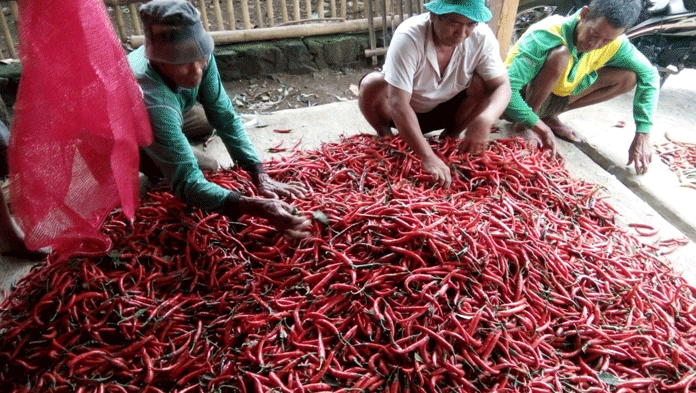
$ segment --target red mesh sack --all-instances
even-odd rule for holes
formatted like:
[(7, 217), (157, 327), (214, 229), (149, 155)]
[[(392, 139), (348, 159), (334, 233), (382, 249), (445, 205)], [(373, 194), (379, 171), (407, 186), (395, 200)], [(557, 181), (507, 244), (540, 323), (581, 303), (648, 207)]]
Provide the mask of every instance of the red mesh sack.
[(8, 150), (11, 210), (25, 236), (26, 247), (33, 249), (49, 246), (63, 259), (76, 254), (96, 254), (109, 252), (111, 245), (109, 239), (101, 234), (99, 229), (107, 214), (119, 206), (132, 221), (138, 200), (138, 146), (151, 143), (152, 134), (141, 92), (128, 64), (125, 54), (115, 34), (103, 2), (95, 0), (26, 0), (19, 2), (19, 49), (22, 68)]

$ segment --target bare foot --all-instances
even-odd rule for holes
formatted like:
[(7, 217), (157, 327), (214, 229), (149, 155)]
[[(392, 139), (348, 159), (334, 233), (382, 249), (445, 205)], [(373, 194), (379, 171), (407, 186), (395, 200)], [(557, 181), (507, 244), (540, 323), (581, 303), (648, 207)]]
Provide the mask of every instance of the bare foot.
[(512, 127), (512, 135), (522, 137), (527, 143), (531, 148), (536, 149), (542, 148), (543, 143), (540, 137), (534, 132), (530, 129), (519, 123), (515, 123)]
[(576, 143), (581, 141), (581, 139), (574, 130), (570, 127), (561, 122), (558, 116), (554, 115), (543, 119), (542, 120), (553, 132), (559, 138), (569, 142)]

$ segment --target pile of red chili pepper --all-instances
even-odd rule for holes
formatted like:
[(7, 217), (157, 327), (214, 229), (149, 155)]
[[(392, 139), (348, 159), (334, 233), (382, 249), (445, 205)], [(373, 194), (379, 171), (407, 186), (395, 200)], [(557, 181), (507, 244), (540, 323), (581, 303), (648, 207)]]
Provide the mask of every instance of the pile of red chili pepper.
[[(696, 291), (670, 269), (658, 247), (643, 244), (614, 222), (614, 214), (599, 186), (571, 178), (561, 164), (529, 151), (517, 140), (494, 141), (483, 156), (460, 155), (455, 141), (430, 142), (453, 168), (452, 188), (436, 188), (400, 139), (385, 141), (363, 134), (266, 164), (275, 179), (302, 181), (311, 191), (306, 199), (293, 202), (298, 210), (314, 216), (312, 238), (288, 241), (263, 221), (244, 217), (241, 223), (231, 223), (226, 217), (186, 207), (165, 190), (153, 191), (138, 210), (133, 225), (116, 211), (104, 225), (115, 246), (110, 256), (72, 259), (63, 264), (49, 261), (33, 269), (5, 299), (0, 310), (0, 391), (24, 392), (317, 392), (322, 391), (365, 392), (679, 392), (696, 391)], [(253, 194), (247, 175), (234, 170), (209, 174), (213, 182)]]
[(666, 135), (668, 142), (658, 145), (657, 150), (661, 159), (673, 172), (677, 173), (681, 186), (696, 189), (696, 144), (692, 143), (677, 141)]

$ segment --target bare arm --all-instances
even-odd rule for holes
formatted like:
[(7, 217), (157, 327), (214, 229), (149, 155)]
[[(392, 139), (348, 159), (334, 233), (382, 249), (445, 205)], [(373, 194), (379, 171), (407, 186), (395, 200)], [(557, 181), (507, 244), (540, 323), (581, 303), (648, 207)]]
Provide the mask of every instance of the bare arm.
[(424, 170), (431, 175), (437, 183), (449, 187), (451, 180), (450, 169), (434, 152), (425, 138), (419, 125), (415, 112), (410, 105), (411, 94), (389, 84), (388, 89), (388, 102), (391, 114), (397, 129), (399, 133), (413, 151), (416, 156), (420, 159)]
[(480, 114), (474, 118), (467, 128), (463, 143), (461, 148), (462, 152), (477, 153), (484, 150), (493, 125), (502, 114), (507, 106), (511, 96), (511, 92), (509, 80), (507, 74), (505, 74), (485, 82), (485, 95), (490, 98), (487, 104)]

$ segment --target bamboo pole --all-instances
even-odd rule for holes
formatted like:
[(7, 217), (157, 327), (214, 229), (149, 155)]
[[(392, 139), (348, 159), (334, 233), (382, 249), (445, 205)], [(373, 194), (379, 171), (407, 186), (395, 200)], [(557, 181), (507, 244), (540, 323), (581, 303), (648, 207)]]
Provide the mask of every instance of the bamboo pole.
[(283, 23), (275, 26), (286, 26), (297, 25), (306, 23), (327, 22), (345, 22), (345, 20), (341, 18), (325, 18), (321, 19), (315, 18), (311, 18), (313, 19), (302, 19), (294, 21), (288, 21), (287, 23)]
[(275, 18), (274, 14), (273, 1), (271, 0), (266, 0), (268, 15), (268, 21), (267, 23), (269, 27), (273, 27), (274, 25), (274, 18)]
[(14, 17), (15, 23), (19, 23), (17, 22), (19, 19), (19, 12), (18, 5), (17, 1), (13, 0), (10, 3), (10, 4), (12, 11)]
[[(6, 18), (0, 9), (0, 27), (2, 30), (7, 48), (8, 55), (12, 58), (18, 58), (18, 56), (14, 46), (14, 44)], [(3, 54), (3, 59), (5, 58)]]
[(203, 26), (206, 31), (210, 31), (210, 27), (207, 13), (207, 9), (205, 0), (199, 0), (199, 6), (201, 14), (201, 19)]
[(134, 29), (135, 34), (139, 34), (137, 35), (143, 34), (142, 28), (141, 28), (139, 15), (136, 6), (132, 3), (128, 5)]
[[(368, 22), (369, 35), (370, 49), (376, 49), (376, 38), (375, 29), (374, 16), (372, 4), (372, 0), (365, 0), (366, 10), (366, 14)], [(377, 57), (373, 56), (372, 59), (372, 64), (376, 66), (378, 61)]]
[(217, 27), (216, 31), (217, 30), (225, 30), (225, 26), (224, 25), (222, 12), (219, 0), (213, 0), (213, 5), (215, 16)]
[[(10, 3), (11, 8), (13, 15), (15, 23), (16, 31), (18, 35), (18, 33), (17, 29), (19, 28), (19, 13), (18, 2), (13, 0)], [(14, 57), (15, 59), (18, 55)]]
[(324, 4), (324, 0), (318, 0), (317, 5), (317, 10), (318, 18), (323, 19), (325, 16)]
[(387, 0), (381, 0), (382, 8), (382, 30), (383, 46), (386, 48), (388, 45), (387, 22), (387, 8), (386, 6)]
[(306, 18), (308, 19), (312, 19), (312, 13), (311, 0), (305, 0), (305, 4)]
[(335, 18), (336, 16), (337, 18), (337, 11), (336, 0), (330, 0), (330, 2), (331, 16)]
[[(349, 20), (342, 23), (307, 24), (269, 28), (263, 28), (243, 30), (227, 31), (215, 31), (210, 33), (216, 43), (220, 44), (249, 42), (293, 38), (311, 36), (363, 32), (367, 30), (369, 22), (381, 28), (381, 17), (377, 17), (372, 23), (367, 19), (363, 19)], [(143, 45), (144, 36), (131, 36), (128, 41), (134, 48)]]
[(300, 8), (300, 4), (299, 0), (293, 0), (293, 20), (299, 20), (301, 19)]
[(241, 4), (242, 16), (243, 25), (244, 29), (250, 29), (252, 28), (250, 20), (249, 8), (247, 0), (241, 0), (240, 3)]
[(404, 20), (404, 0), (398, 0), (399, 4), (399, 16), (400, 20)]
[(353, 0), (353, 11), (354, 15), (357, 15), (359, 11), (359, 0)]
[(118, 3), (118, 0), (116, 2), (117, 4), (113, 6), (113, 7), (115, 11), (117, 26), (119, 35), (122, 42), (126, 40), (128, 36), (125, 26), (123, 17), (121, 7)]
[(346, 18), (347, 20), (347, 0), (340, 0), (340, 17), (345, 20)]
[[(257, 24), (259, 28), (264, 27), (263, 18), (263, 14), (261, 5), (260, 0), (255, 0), (255, 7), (257, 19)], [(241, 1), (246, 1), (244, 0), (243, 0)]]
[(281, 18), (283, 22), (284, 23), (285, 23), (289, 22), (289, 18), (287, 10), (287, 1), (285, 0), (281, 0)]
[(235, 30), (236, 28), (236, 20), (234, 6), (232, 0), (226, 0), (226, 4), (227, 8), (229, 21), (230, 25), (230, 30)]
[[(122, 5), (126, 5), (136, 3), (142, 3), (147, 1), (149, 0), (103, 0), (106, 5), (109, 6), (114, 6), (119, 4)], [(0, 2), (3, 1), (5, 0), (0, 0)]]

